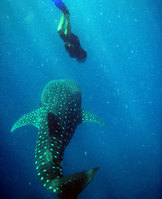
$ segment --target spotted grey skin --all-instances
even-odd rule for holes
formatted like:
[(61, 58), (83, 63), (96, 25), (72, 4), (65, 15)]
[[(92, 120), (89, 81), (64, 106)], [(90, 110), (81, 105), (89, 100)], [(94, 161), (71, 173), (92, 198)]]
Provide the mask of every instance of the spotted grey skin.
[(76, 199), (78, 195), (91, 181), (99, 168), (92, 169), (71, 175), (67, 176), (63, 176), (62, 162), (64, 151), (66, 147), (70, 141), (73, 135), (75, 130), (80, 123), (87, 121), (96, 122), (102, 125), (104, 124), (94, 115), (88, 112), (81, 109), (81, 94), (80, 89), (76, 82), (69, 80), (56, 80), (48, 83), (44, 89), (42, 93), (41, 99), (40, 108), (30, 113), (26, 114), (19, 119), (12, 127), (11, 132), (12, 132), (19, 127), (26, 125), (32, 125), (36, 126), (39, 130), (38, 134), (38, 138), (35, 151), (36, 167), (37, 173), (44, 187), (53, 192), (55, 192), (60, 199)]

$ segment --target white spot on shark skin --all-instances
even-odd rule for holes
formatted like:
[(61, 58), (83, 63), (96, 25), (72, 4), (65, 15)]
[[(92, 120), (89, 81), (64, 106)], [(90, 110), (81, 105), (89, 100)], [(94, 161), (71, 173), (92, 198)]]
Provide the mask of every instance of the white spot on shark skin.
[(44, 153), (46, 153), (45, 158), (44, 158), (47, 163), (50, 162), (54, 161), (53, 160), (52, 154), (49, 150), (45, 150), (47, 151)]

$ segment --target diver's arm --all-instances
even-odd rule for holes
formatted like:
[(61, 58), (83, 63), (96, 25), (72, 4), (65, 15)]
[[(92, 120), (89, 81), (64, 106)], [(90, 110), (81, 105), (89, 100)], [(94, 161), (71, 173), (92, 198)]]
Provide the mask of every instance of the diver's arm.
[(64, 33), (64, 29), (65, 19), (65, 15), (63, 13), (60, 21), (59, 24), (57, 31), (58, 34), (60, 34)]
[(71, 26), (70, 22), (69, 15), (66, 15), (66, 19), (65, 28), (65, 35), (67, 35), (71, 34)]

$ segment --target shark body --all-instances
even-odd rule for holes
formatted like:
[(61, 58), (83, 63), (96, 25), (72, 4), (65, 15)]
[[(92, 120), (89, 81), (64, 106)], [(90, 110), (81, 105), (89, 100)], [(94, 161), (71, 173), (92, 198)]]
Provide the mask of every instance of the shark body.
[(91, 181), (99, 168), (90, 169), (82, 172), (67, 176), (63, 176), (62, 162), (64, 151), (66, 147), (70, 141), (78, 125), (85, 121), (96, 122), (102, 125), (105, 125), (96, 116), (86, 111), (81, 109), (81, 92), (79, 87), (77, 83), (71, 80), (55, 80), (48, 83), (42, 92), (40, 108), (30, 113), (26, 114), (19, 119), (12, 127), (11, 132), (12, 132), (19, 127), (26, 125), (34, 125), (39, 129), (38, 134), (38, 138), (36, 146), (35, 155), (35, 161), (37, 173), (44, 187), (53, 192), (57, 194), (58, 198), (63, 199), (76, 199), (78, 195)]

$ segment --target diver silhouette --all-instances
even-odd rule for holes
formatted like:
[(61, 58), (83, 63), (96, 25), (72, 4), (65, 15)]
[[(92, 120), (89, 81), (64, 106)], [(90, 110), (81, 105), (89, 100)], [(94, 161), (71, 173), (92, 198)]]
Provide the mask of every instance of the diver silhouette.
[(85, 62), (87, 56), (87, 52), (83, 49), (82, 48), (80, 44), (79, 38), (74, 34), (71, 31), (70, 17), (70, 13), (66, 6), (65, 5), (62, 1), (63, 0), (52, 0), (55, 4), (63, 13), (60, 21), (59, 24), (57, 31), (58, 34), (64, 42), (64, 44), (65, 48), (68, 53), (70, 57), (75, 58), (76, 58), (79, 63)]

